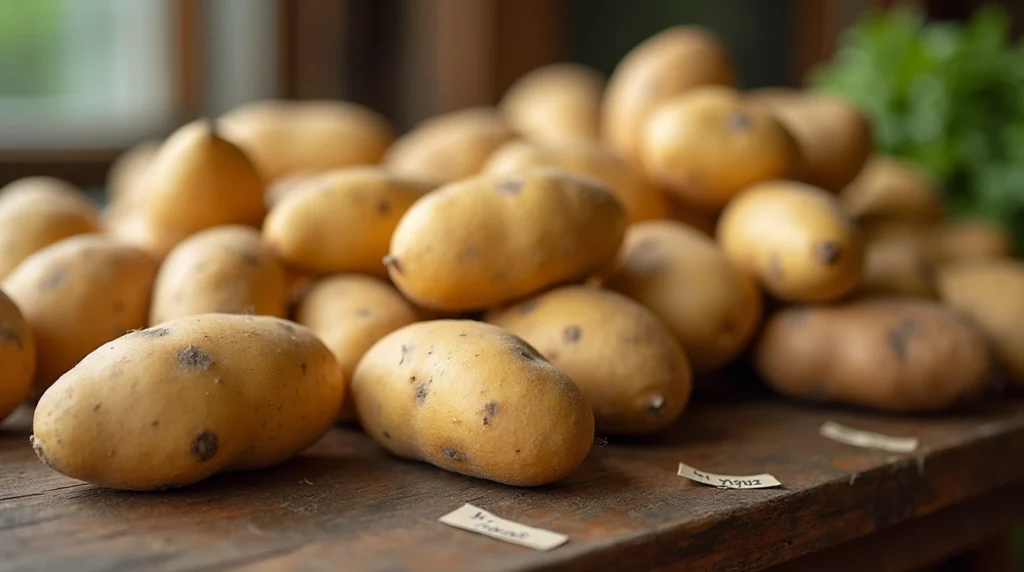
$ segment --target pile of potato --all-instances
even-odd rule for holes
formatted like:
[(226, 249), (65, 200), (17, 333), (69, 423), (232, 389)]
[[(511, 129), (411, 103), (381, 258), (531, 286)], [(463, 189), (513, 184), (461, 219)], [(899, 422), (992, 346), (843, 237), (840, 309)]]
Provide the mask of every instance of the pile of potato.
[(26, 400), (35, 404), (33, 444), (41, 461), (70, 476), (114, 488), (145, 490), (187, 485), (218, 472), (271, 466), (303, 451), (338, 421), (356, 422), (387, 451), (459, 473), (525, 487), (566, 478), (582, 463), (598, 435), (643, 435), (663, 430), (684, 413), (695, 378), (748, 359), (770, 387), (790, 397), (905, 412), (943, 410), (976, 398), (999, 378), (1024, 383), (1024, 274), (1002, 232), (978, 222), (945, 222), (937, 188), (915, 168), (893, 158), (872, 156), (870, 125), (852, 106), (827, 96), (783, 89), (740, 91), (728, 55), (712, 33), (682, 26), (656, 35), (630, 52), (607, 81), (583, 66), (560, 64), (532, 72), (513, 85), (498, 106), (466, 109), (432, 118), (397, 138), (383, 117), (354, 104), (341, 102), (261, 102), (183, 126), (163, 142), (148, 142), (126, 153), (110, 172), (109, 203), (100, 212), (69, 184), (42, 176), (18, 181), (0, 191), (0, 404), (0, 418)]

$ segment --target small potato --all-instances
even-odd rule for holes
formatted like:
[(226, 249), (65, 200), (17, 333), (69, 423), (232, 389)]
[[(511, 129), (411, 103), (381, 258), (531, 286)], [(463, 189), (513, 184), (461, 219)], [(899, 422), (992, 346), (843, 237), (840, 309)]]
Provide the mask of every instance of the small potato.
[(359, 419), (366, 433), (390, 452), (401, 457), (424, 461), (453, 472), (516, 486), (537, 486), (557, 481), (571, 475), (590, 452), (594, 436), (594, 418), (590, 407), (571, 377), (549, 363), (523, 340), (496, 326), (468, 320), (441, 320), (412, 324), (383, 337), (361, 358), (350, 387)]
[(990, 362), (986, 341), (977, 329), (960, 315), (937, 302), (894, 299), (867, 300), (832, 306), (790, 307), (775, 314), (767, 322), (761, 338), (755, 347), (755, 361), (758, 372), (771, 387), (783, 395), (810, 401), (855, 405), (893, 412), (921, 412), (946, 410), (978, 396), (986, 390), (989, 384)]
[(173, 319), (193, 315), (211, 313), (242, 313), (285, 317), (287, 312), (287, 288), (284, 268), (261, 241), (259, 230), (236, 224), (200, 231), (178, 244), (161, 265), (153, 289), (149, 324), (154, 325)]
[(67, 476), (110, 488), (132, 490), (156, 490), (188, 485), (220, 472), (257, 469), (278, 464), (308, 448), (330, 428), (345, 395), (340, 370), (329, 352), (310, 330), (279, 318), (218, 314), (208, 314), (169, 321), (157, 327), (133, 332), (93, 351), (52, 386), (41, 398), (34, 413), (32, 444), (41, 461)]
[[(345, 380), (351, 380), (358, 362), (374, 343), (384, 336), (418, 320), (417, 310), (389, 283), (372, 277), (350, 274), (329, 277), (315, 283), (299, 303), (295, 312), (295, 319), (299, 323), (310, 328), (327, 346), (338, 360)], [(339, 416), (341, 421), (354, 421), (356, 417), (353, 402), (349, 399), (344, 405)]]
[(871, 158), (858, 175), (840, 194), (841, 202), (848, 213), (857, 220), (886, 219), (913, 222), (933, 222), (942, 217), (941, 197), (935, 184), (923, 170), (905, 160), (878, 155)]
[(678, 418), (689, 401), (692, 383), (689, 361), (671, 332), (646, 308), (624, 296), (601, 289), (579, 286), (569, 286), (552, 290), (523, 302), (488, 314), (487, 321), (508, 330), (536, 348), (543, 356), (573, 379), (594, 411), (596, 431), (600, 434), (619, 434), (634, 435), (656, 432), (668, 426)]
[(392, 280), (412, 302), (431, 309), (455, 311), (493, 307), (556, 284), (584, 279), (607, 267), (615, 258), (627, 225), (624, 209), (608, 188), (594, 179), (575, 176), (560, 170), (537, 168), (514, 175), (485, 175), (446, 185), (424, 197), (405, 213), (392, 236), (390, 252), (385, 259)]
[(927, 298), (936, 298), (935, 274), (936, 270), (927, 250), (918, 241), (896, 237), (867, 239), (865, 245), (863, 277), (856, 291), (859, 295), (888, 295)]
[(47, 246), (70, 236), (99, 232), (99, 212), (72, 187), (39, 185), (32, 186), (8, 187), (12, 190), (0, 192), (0, 280), (4, 279), (29, 255)]
[(1007, 231), (985, 220), (969, 219), (941, 223), (931, 234), (931, 245), (935, 260), (940, 263), (951, 263), (1004, 258), (1012, 258), (1014, 254), (1013, 242)]
[(578, 175), (594, 177), (608, 186), (623, 204), (631, 222), (652, 219), (667, 218), (670, 208), (666, 195), (639, 170), (615, 154), (597, 145), (586, 143), (567, 143), (557, 147), (532, 144), (522, 141), (514, 141), (506, 144), (492, 155), (483, 172), (493, 174), (513, 174), (526, 168), (535, 167), (559, 168)]
[(651, 111), (664, 101), (699, 86), (714, 85), (731, 86), (735, 84), (735, 73), (728, 54), (716, 36), (707, 29), (691, 26), (675, 26), (653, 36), (632, 49), (620, 62), (609, 79), (601, 111), (601, 122), (604, 140), (623, 156), (634, 163), (639, 163), (641, 129)]
[(761, 294), (754, 280), (738, 270), (726, 259), (714, 241), (699, 231), (675, 221), (650, 221), (632, 225), (627, 234), (618, 269), (607, 281), (605, 286), (636, 300), (648, 308), (665, 323), (682, 346), (696, 373), (706, 373), (724, 366), (744, 349), (760, 322), (762, 311)]
[(2, 288), (18, 306), (34, 334), (38, 353), (38, 362), (31, 397), (37, 397), (58, 378), (69, 370), (85, 356), (103, 344), (131, 330), (146, 327), (149, 308), (150, 294), (157, 271), (157, 263), (141, 250), (100, 235), (80, 235), (64, 239), (32, 254), (3, 281)]
[(639, 153), (644, 167), (653, 179), (687, 202), (710, 209), (719, 209), (742, 190), (758, 182), (791, 176), (797, 172), (800, 158), (796, 141), (775, 117), (757, 105), (746, 102), (736, 90), (717, 86), (699, 88), (667, 100), (652, 111), (644, 124)]
[(604, 83), (602, 75), (594, 69), (582, 65), (569, 63), (557, 63), (536, 69), (519, 78), (506, 92), (501, 101), (499, 109), (506, 123), (513, 132), (531, 141), (540, 143), (559, 144), (582, 141), (596, 141), (599, 137), (598, 129), (600, 105)]
[(478, 174), (489, 156), (513, 136), (499, 115), (493, 108), (475, 107), (452, 112), (431, 118), (417, 125), (413, 130), (398, 138), (385, 154), (383, 161), (385, 167), (397, 174), (438, 185), (469, 177)]
[(830, 193), (806, 184), (789, 181), (773, 181), (754, 186), (732, 201), (723, 212), (718, 222), (717, 237), (726, 256), (741, 269), (757, 277), (766, 290), (782, 300), (816, 302), (831, 301), (850, 293), (861, 280), (863, 268), (863, 243), (857, 228)]
[(285, 197), (271, 209), (263, 228), (263, 239), (284, 263), (294, 268), (320, 274), (354, 272), (386, 277), (388, 272), (381, 260), (387, 254), (392, 234), (401, 217), (415, 201), (432, 189), (430, 185), (372, 167), (359, 167), (338, 170), (325, 174)]
[(29, 396), (36, 367), (36, 352), (35, 339), (29, 326), (12, 300), (0, 290), (0, 421), (7, 417)]
[(138, 199), (138, 191), (145, 188), (145, 174), (159, 151), (160, 141), (145, 141), (129, 148), (115, 159), (107, 175), (107, 194), (108, 202), (130, 203)]

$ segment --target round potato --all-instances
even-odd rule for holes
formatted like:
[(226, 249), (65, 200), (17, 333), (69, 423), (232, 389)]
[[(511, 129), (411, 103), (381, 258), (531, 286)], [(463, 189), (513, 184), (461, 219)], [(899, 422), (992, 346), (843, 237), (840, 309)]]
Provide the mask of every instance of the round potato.
[(308, 329), (278, 318), (219, 314), (209, 314), (172, 320), (157, 327), (133, 332), (93, 351), (45, 393), (35, 409), (32, 442), (38, 457), (52, 468), (68, 476), (110, 488), (133, 490), (158, 490), (190, 484), (222, 471), (258, 469), (278, 464), (308, 448), (329, 429), (345, 396), (341, 373), (330, 352)]
[(712, 85), (731, 86), (735, 84), (735, 74), (728, 54), (716, 36), (707, 29), (690, 26), (675, 26), (653, 36), (632, 49), (620, 62), (609, 79), (602, 105), (601, 118), (604, 140), (627, 159), (639, 163), (640, 131), (651, 111), (664, 101), (699, 86)]
[(9, 201), (26, 199), (37, 200), (45, 197), (80, 206), (84, 210), (96, 208), (75, 185), (58, 178), (46, 176), (31, 176), (15, 180), (0, 188), (0, 205)]
[(603, 269), (614, 260), (628, 223), (622, 206), (606, 186), (593, 179), (575, 176), (560, 170), (537, 168), (514, 175), (480, 176), (449, 184), (425, 196), (405, 213), (394, 232), (386, 261), (392, 281), (415, 303), (431, 309), (455, 311), (488, 308), (519, 298), (556, 284), (583, 279)]
[(950, 263), (1003, 258), (1010, 258), (1014, 256), (1013, 242), (1006, 230), (986, 221), (977, 219), (964, 219), (942, 223), (935, 228), (931, 236), (931, 244), (934, 259), (940, 263)]
[[(341, 367), (344, 379), (351, 380), (358, 362), (374, 343), (384, 336), (418, 320), (417, 310), (389, 283), (372, 277), (351, 274), (332, 276), (314, 283), (296, 307), (295, 316), (297, 322), (310, 328), (333, 353)], [(341, 421), (356, 421), (355, 409), (352, 400), (347, 400), (338, 416)]]
[(604, 285), (642, 303), (664, 322), (682, 346), (696, 373), (706, 373), (724, 366), (745, 348), (760, 322), (762, 311), (761, 293), (753, 280), (730, 264), (712, 239), (695, 229), (674, 221), (650, 221), (632, 225), (627, 234), (618, 269)]
[(726, 256), (741, 269), (757, 277), (766, 290), (782, 300), (818, 302), (835, 300), (851, 292), (861, 280), (863, 269), (863, 242), (856, 226), (844, 212), (835, 197), (828, 192), (806, 184), (789, 181), (773, 181), (754, 186), (732, 201), (723, 212), (718, 222), (717, 237)]
[(346, 272), (356, 272), (385, 277), (388, 273), (381, 260), (388, 252), (391, 237), (401, 217), (411, 205), (430, 190), (432, 186), (372, 167), (358, 167), (338, 170), (325, 174), (285, 197), (273, 207), (264, 224), (263, 239), (284, 262), (294, 268), (322, 274)]
[(878, 155), (870, 159), (856, 178), (840, 194), (841, 201), (847, 212), (856, 219), (863, 221), (874, 219), (893, 219), (911, 222), (933, 222), (942, 217), (941, 197), (935, 184), (925, 172), (916, 166), (902, 159)]
[(559, 63), (541, 67), (522, 76), (507, 90), (500, 103), (499, 109), (506, 123), (513, 132), (531, 141), (555, 144), (582, 141), (596, 141), (599, 137), (599, 115), (604, 79), (596, 70), (579, 64)]
[(37, 397), (58, 378), (73, 367), (78, 361), (101, 345), (131, 330), (145, 327), (148, 315), (150, 295), (158, 265), (152, 258), (139, 249), (100, 235), (80, 235), (67, 238), (38, 251), (27, 258), (3, 281), (2, 288), (18, 306), (35, 336), (38, 360), (31, 397)]
[(12, 300), (0, 290), (0, 421), (7, 417), (29, 396), (36, 367), (36, 349), (34, 337), (29, 326)]
[(578, 386), (594, 412), (596, 431), (600, 434), (634, 435), (657, 432), (675, 421), (688, 403), (692, 387), (689, 362), (681, 346), (661, 322), (643, 306), (617, 293), (583, 286), (568, 286), (555, 289), (515, 305), (489, 313), (487, 321), (508, 330), (536, 348), (551, 363), (569, 375)]
[(138, 191), (145, 188), (145, 173), (159, 151), (160, 141), (145, 141), (131, 147), (116, 158), (107, 174), (107, 197), (109, 202), (130, 203), (138, 198)]
[(719, 209), (738, 193), (751, 185), (765, 180), (789, 177), (798, 170), (800, 158), (797, 145), (792, 136), (774, 116), (757, 105), (746, 102), (735, 90), (718, 86), (694, 89), (667, 100), (650, 113), (644, 125), (640, 148), (642, 163), (650, 176), (687, 202), (709, 209)]
[(547, 167), (563, 169), (569, 172), (598, 179), (608, 186), (622, 203), (631, 222), (652, 219), (667, 218), (671, 208), (664, 193), (636, 168), (612, 152), (591, 143), (567, 143), (557, 147), (537, 145), (521, 141), (513, 141), (505, 145), (493, 154), (486, 165), (484, 171), (491, 174), (514, 174), (524, 169), (534, 167)]
[(894, 412), (921, 412), (946, 410), (981, 395), (989, 387), (990, 359), (985, 340), (975, 327), (957, 313), (938, 303), (924, 300), (873, 299), (832, 306), (791, 307), (778, 312), (768, 320), (754, 351), (757, 370), (768, 385), (783, 395), (810, 401), (853, 405)]
[(937, 298), (935, 275), (936, 270), (928, 251), (919, 241), (895, 236), (867, 239), (865, 243), (863, 277), (856, 291), (860, 295), (887, 295), (926, 298)]
[(0, 195), (0, 280), (4, 279), (29, 255), (47, 246), (70, 236), (99, 232), (99, 214), (96, 208), (71, 188), (64, 190), (60, 187), (41, 186), (30, 186), (14, 187)]
[(588, 455), (594, 439), (594, 418), (590, 407), (571, 377), (549, 363), (523, 340), (496, 326), (469, 320), (440, 320), (412, 324), (383, 337), (362, 357), (351, 384), (351, 395), (364, 430), (385, 449), (398, 456), (427, 462), (446, 470), (516, 486), (538, 486), (569, 477)]
[(155, 325), (169, 320), (192, 315), (211, 313), (241, 313), (285, 317), (287, 312), (287, 287), (284, 267), (262, 243), (259, 231), (250, 227), (235, 225), (228, 225), (199, 232), (179, 243), (163, 262), (157, 275), (153, 289), (149, 323)]

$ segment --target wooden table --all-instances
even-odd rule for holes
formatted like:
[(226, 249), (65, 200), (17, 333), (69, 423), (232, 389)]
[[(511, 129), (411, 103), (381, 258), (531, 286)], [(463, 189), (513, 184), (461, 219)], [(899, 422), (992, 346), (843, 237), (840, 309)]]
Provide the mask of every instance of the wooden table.
[[(424, 465), (390, 458), (356, 430), (336, 429), (302, 457), (269, 471), (219, 476), (197, 485), (169, 492), (131, 493), (105, 490), (60, 476), (36, 461), (28, 442), (28, 415), (9, 421), (0, 432), (0, 570), (375, 570), (753, 570), (779, 565), (788, 570), (896, 570), (927, 563), (967, 547), (1024, 518), (1024, 400), (1006, 398), (951, 417), (905, 419), (801, 406), (756, 393), (695, 405), (673, 429), (659, 438), (644, 440), (613, 439), (598, 445), (575, 476), (558, 485), (522, 490), (455, 475)], [(538, 552), (442, 525), (436, 519), (467, 502), (509, 519), (571, 535), (569, 543), (549, 552)], [(825, 420), (896, 436), (918, 436), (922, 445), (914, 454), (898, 455), (839, 444), (817, 435)], [(783, 489), (727, 490), (692, 483), (675, 475), (679, 460), (704, 470), (728, 474), (772, 473), (784, 483)]]

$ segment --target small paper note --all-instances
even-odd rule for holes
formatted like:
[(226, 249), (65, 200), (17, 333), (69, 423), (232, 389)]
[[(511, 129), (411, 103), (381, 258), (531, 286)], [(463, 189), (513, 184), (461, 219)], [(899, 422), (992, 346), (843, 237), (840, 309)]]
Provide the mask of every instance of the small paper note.
[(761, 474), (742, 476), (716, 474), (698, 470), (680, 462), (677, 475), (693, 481), (721, 488), (743, 489), (769, 488), (783, 486), (772, 474)]
[(484, 510), (467, 503), (458, 509), (441, 517), (439, 521), (450, 526), (485, 535), (496, 539), (542, 551), (550, 550), (568, 542), (569, 536), (542, 529), (535, 528), (500, 518)]
[(919, 442), (916, 437), (896, 437), (850, 428), (831, 421), (826, 421), (819, 430), (820, 435), (832, 440), (849, 445), (864, 448), (872, 448), (897, 453), (910, 453), (917, 449)]

